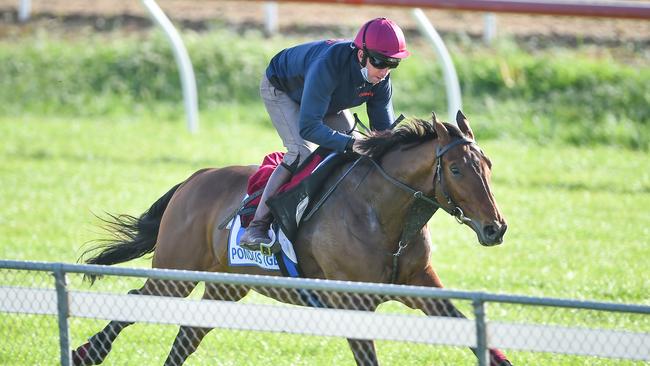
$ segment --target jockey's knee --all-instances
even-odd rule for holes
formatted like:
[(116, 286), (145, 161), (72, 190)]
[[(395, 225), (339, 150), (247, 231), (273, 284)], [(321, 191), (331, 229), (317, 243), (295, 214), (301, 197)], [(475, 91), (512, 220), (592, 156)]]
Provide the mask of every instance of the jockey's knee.
[(285, 167), (288, 170), (293, 173), (296, 169), (300, 163), (300, 159), (301, 155), (299, 151), (295, 151), (289, 150), (284, 156), (281, 165)]

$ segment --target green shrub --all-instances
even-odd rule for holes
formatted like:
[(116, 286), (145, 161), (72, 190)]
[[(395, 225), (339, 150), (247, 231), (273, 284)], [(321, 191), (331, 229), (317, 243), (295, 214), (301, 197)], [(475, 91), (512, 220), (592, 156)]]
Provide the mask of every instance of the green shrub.
[[(574, 144), (613, 144), (639, 149), (649, 149), (650, 142), (650, 67), (625, 65), (610, 57), (594, 58), (577, 50), (550, 49), (531, 55), (510, 42), (505, 42), (491, 50), (479, 46), (451, 45), (462, 91), (464, 108), (481, 138), (516, 138), (541, 142), (556, 141)], [(65, 39), (45, 35), (24, 39), (20, 43), (0, 42), (0, 113), (4, 115), (45, 114), (93, 116), (134, 116), (152, 115), (182, 118), (183, 108), (179, 76), (173, 54), (164, 36), (156, 32), (150, 37), (105, 37)], [(270, 57), (279, 50), (299, 41), (288, 38), (266, 39), (257, 34), (237, 35), (226, 30), (199, 34), (187, 33), (184, 37), (195, 70), (201, 111), (209, 113), (220, 106), (235, 103), (260, 103), (258, 95), (259, 79)], [(446, 116), (446, 92), (441, 70), (435, 57), (427, 47), (414, 47), (414, 55), (394, 71), (395, 105), (397, 113), (427, 117), (433, 109), (441, 116)]]

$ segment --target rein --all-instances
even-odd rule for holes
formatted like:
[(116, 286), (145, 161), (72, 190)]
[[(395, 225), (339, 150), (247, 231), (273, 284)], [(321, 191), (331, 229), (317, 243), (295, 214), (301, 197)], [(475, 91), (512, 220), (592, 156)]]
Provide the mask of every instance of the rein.
[[(416, 190), (404, 183), (391, 176), (373, 159), (366, 157), (378, 170), (383, 177), (398, 188), (411, 194), (414, 200), (409, 209), (405, 225), (400, 238), (396, 252), (392, 253), (393, 259), (392, 263), (393, 267), (391, 275), (391, 283), (395, 283), (398, 273), (398, 260), (407, 246), (411, 237), (423, 227), (439, 208), (441, 208), (451, 215), (454, 216), (459, 224), (471, 222), (471, 220), (465, 216), (462, 210), (452, 199), (448, 193), (444, 184), (442, 167), (442, 156), (456, 146), (468, 144), (476, 144), (473, 140), (462, 138), (440, 147), (436, 148), (436, 168), (434, 176), (433, 198), (429, 198), (421, 191)], [(440, 204), (436, 196), (436, 175), (447, 204), (452, 210)]]

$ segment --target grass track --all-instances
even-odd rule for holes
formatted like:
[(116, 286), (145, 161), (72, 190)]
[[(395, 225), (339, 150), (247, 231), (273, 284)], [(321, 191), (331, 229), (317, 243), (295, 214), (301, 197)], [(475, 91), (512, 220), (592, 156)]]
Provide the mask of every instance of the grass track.
[[(429, 224), (436, 245), (432, 259), (447, 288), (650, 304), (650, 282), (647, 263), (650, 248), (650, 158), (647, 153), (609, 147), (583, 148), (532, 145), (512, 140), (478, 142), (493, 161), (493, 187), (501, 208), (510, 222), (504, 245), (494, 248), (482, 248), (469, 228), (457, 226), (452, 218), (438, 213)], [(265, 153), (282, 148), (273, 130), (255, 122), (265, 117), (258, 106), (241, 105), (203, 116), (200, 135), (189, 136), (180, 121), (25, 118), (17, 120), (0, 117), (0, 182), (0, 258), (75, 262), (84, 243), (98, 237), (97, 220), (92, 214), (105, 212), (140, 214), (167, 189), (201, 167), (257, 163)], [(249, 364), (306, 365), (352, 364), (352, 359), (342, 339), (216, 331), (209, 336), (188, 365), (235, 365), (243, 353), (252, 357)], [(0, 332), (10, 331), (15, 342), (0, 341), (0, 365), (55, 365), (58, 352), (54, 321), (41, 317), (0, 315)], [(176, 331), (172, 326), (137, 325), (125, 331), (105, 365), (161, 364)], [(537, 320), (560, 324), (576, 324), (650, 331), (650, 320), (642, 317), (540, 310), (495, 306), (490, 314), (493, 319), (516, 320)], [(378, 347), (383, 364), (442, 365), (475, 365), (469, 351), (446, 347), (428, 347), (382, 342)], [(625, 365), (633, 363), (518, 352), (510, 355), (519, 364), (588, 365)], [(73, 346), (103, 326), (102, 321), (72, 319)], [(122, 290), (131, 286), (108, 282), (100, 286)], [(142, 259), (126, 265), (148, 267), (149, 261)], [(396, 304), (387, 304), (386, 310), (407, 311)], [(47, 335), (44, 339), (33, 338), (34, 330)], [(77, 288), (84, 288), (77, 277), (70, 280)], [(244, 113), (254, 122), (240, 122)], [(36, 340), (41, 346), (34, 350)]]

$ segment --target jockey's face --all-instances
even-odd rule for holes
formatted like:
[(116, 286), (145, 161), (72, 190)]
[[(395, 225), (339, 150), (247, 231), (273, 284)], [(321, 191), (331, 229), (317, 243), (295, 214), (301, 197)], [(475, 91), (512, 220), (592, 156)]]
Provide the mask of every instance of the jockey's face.
[[(378, 83), (387, 77), (391, 70), (391, 69), (387, 67), (380, 69), (373, 66), (372, 63), (367, 60), (365, 65), (368, 70), (368, 81), (373, 84), (377, 84)], [(361, 63), (363, 59), (363, 51), (359, 49), (358, 56), (359, 62)]]

